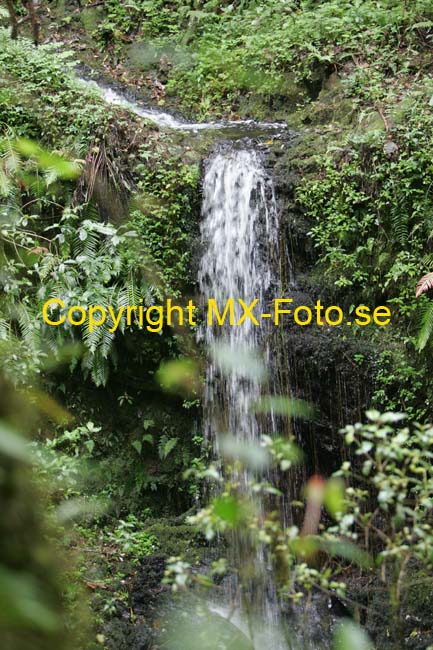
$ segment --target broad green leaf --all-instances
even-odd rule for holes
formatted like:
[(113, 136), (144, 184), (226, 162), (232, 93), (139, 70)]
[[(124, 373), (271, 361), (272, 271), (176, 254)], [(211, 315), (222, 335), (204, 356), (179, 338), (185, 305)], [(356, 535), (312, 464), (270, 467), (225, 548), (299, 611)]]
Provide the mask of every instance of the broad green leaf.
[(242, 519), (243, 509), (239, 500), (232, 496), (221, 496), (214, 500), (212, 505), (214, 512), (219, 518), (228, 523), (231, 527), (235, 527)]
[(187, 358), (182, 358), (170, 361), (161, 364), (156, 374), (156, 378), (162, 389), (168, 392), (184, 395), (196, 395), (200, 389), (200, 378), (198, 365), (193, 359)]
[(4, 423), (0, 421), (0, 454), (2, 454), (20, 461), (29, 462), (31, 459), (31, 454), (24, 438), (10, 428)]
[(86, 440), (84, 443), (85, 446), (90, 454), (92, 454), (93, 451), (95, 446), (95, 442), (92, 440)]
[(58, 178), (68, 180), (77, 178), (80, 173), (80, 166), (75, 162), (70, 161), (58, 154), (49, 152), (41, 147), (36, 143), (30, 140), (24, 138), (20, 138), (15, 141), (15, 147), (21, 154), (30, 158), (34, 159), (37, 165), (40, 169), (54, 173)]
[(52, 632), (59, 628), (60, 622), (56, 615), (44, 601), (43, 593), (34, 577), (27, 572), (12, 571), (8, 568), (0, 565), (0, 630), (5, 627), (9, 629), (14, 628), (25, 630), (36, 630)]
[(341, 479), (333, 478), (326, 482), (324, 493), (324, 505), (331, 516), (335, 518), (339, 514), (345, 512), (345, 484)]
[(374, 650), (374, 647), (367, 634), (363, 629), (351, 621), (347, 620), (341, 624), (338, 628), (334, 638), (333, 650)]
[(138, 440), (135, 440), (131, 442), (132, 447), (136, 450), (139, 455), (141, 455), (142, 449), (142, 442)]
[(332, 557), (340, 557), (355, 563), (362, 568), (370, 568), (373, 563), (371, 556), (351, 542), (339, 539), (329, 540), (317, 537), (317, 543), (318, 549), (327, 553)]
[(272, 413), (277, 415), (307, 419), (311, 419), (314, 415), (315, 409), (313, 405), (303, 400), (282, 396), (264, 396), (258, 401), (254, 407), (254, 411), (258, 413)]

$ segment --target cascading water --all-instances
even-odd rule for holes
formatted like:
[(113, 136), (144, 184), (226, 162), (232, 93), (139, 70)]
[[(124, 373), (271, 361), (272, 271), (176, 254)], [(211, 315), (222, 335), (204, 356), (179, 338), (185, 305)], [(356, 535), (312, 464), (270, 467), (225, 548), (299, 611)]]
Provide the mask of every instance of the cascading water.
[[(204, 177), (201, 233), (204, 250), (199, 269), (199, 287), (205, 303), (210, 299), (215, 299), (220, 308), (232, 297), (235, 304), (235, 322), (242, 316), (243, 310), (237, 302), (238, 297), (248, 304), (258, 298), (257, 312), (264, 311), (267, 296), (275, 281), (271, 260), (276, 251), (277, 243), (277, 209), (272, 182), (266, 174), (260, 154), (253, 149), (236, 149), (231, 147), (214, 155), (208, 162)], [(260, 396), (260, 385), (257, 377), (246, 379), (242, 367), (239, 372), (234, 369), (224, 378), (219, 376), (217, 362), (210, 362), (208, 366), (205, 403), (207, 436), (213, 440), (223, 424), (215, 422), (219, 414), (218, 406), (222, 406), (221, 412), (226, 416), (225, 430), (245, 439), (258, 440), (259, 435), (257, 419), (251, 413), (251, 406)], [(257, 351), (263, 342), (263, 330), (248, 318), (239, 326), (220, 326), (216, 323), (201, 332), (202, 337), (211, 349), (216, 343), (225, 354), (233, 354), (241, 360), (245, 353)]]
[[(257, 313), (266, 312), (267, 298), (276, 284), (273, 259), (277, 257), (278, 233), (277, 207), (272, 181), (266, 172), (261, 154), (251, 147), (236, 148), (232, 145), (217, 152), (207, 163), (204, 176), (201, 234), (204, 250), (201, 260), (198, 279), (204, 304), (213, 298), (221, 308), (230, 297), (236, 303), (239, 297), (248, 305), (257, 298)], [(205, 399), (205, 430), (207, 438), (217, 447), (218, 434), (228, 432), (245, 441), (259, 442), (261, 430), (259, 422), (252, 412), (252, 405), (260, 398), (261, 386), (258, 376), (246, 376), (241, 361), (260, 348), (270, 366), (270, 361), (264, 334), (266, 325), (257, 326), (248, 318), (239, 326), (221, 326), (217, 324), (203, 328), (200, 335), (211, 349), (216, 347), (219, 351), (208, 364)], [(251, 584), (248, 599), (261, 619), (256, 629), (247, 628), (257, 649), (265, 644), (273, 650), (287, 647), (279, 637), (279, 606), (272, 580), (267, 572), (265, 554), (259, 550), (256, 559), (258, 580)], [(221, 374), (220, 353), (235, 360), (228, 373)], [(241, 539), (236, 539), (234, 552), (238, 562), (242, 562)], [(233, 585), (228, 581), (225, 597), (226, 602), (233, 601)], [(235, 323), (242, 316), (243, 308), (235, 312)], [(245, 490), (250, 485), (245, 481)]]

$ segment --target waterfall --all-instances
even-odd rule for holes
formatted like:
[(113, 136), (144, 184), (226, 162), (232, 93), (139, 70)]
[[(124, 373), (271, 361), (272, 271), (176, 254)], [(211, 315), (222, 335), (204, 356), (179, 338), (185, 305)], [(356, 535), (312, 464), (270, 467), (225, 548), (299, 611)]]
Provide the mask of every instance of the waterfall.
[[(250, 146), (242, 142), (219, 149), (207, 162), (204, 175), (201, 233), (203, 250), (198, 277), (199, 286), (204, 304), (213, 298), (222, 307), (229, 298), (240, 298), (248, 304), (258, 298), (257, 314), (268, 311), (266, 305), (277, 284), (274, 261), (278, 256), (278, 212), (272, 180), (265, 170), (262, 154)], [(260, 423), (250, 409), (260, 396), (261, 390), (260, 376), (245, 376), (242, 359), (260, 349), (265, 359), (265, 366), (272, 365), (266, 342), (267, 320), (259, 326), (247, 319), (239, 326), (204, 326), (198, 336), (211, 348), (216, 346), (235, 361), (228, 371), (222, 375), (218, 355), (208, 363), (204, 404), (205, 434), (217, 450), (218, 434), (228, 432), (243, 440), (258, 443), (262, 432)], [(261, 619), (254, 631), (249, 625), (248, 631), (258, 649), (265, 643), (273, 650), (287, 647), (279, 637), (279, 604), (264, 552), (259, 550), (256, 559), (258, 579), (250, 586), (248, 598)], [(237, 562), (242, 562), (242, 547), (239, 538), (234, 540), (234, 552)], [(225, 593), (227, 602), (234, 597), (229, 582)], [(236, 615), (241, 627), (242, 612), (237, 611)], [(241, 307), (235, 314), (235, 321), (242, 315)], [(244, 487), (248, 490), (248, 481), (244, 480)]]
[[(117, 105), (156, 124), (163, 129), (186, 131), (192, 138), (205, 131), (212, 131), (214, 142), (218, 137), (231, 138), (231, 142), (220, 143), (214, 154), (205, 162), (201, 232), (202, 252), (198, 275), (198, 282), (203, 304), (213, 297), (221, 307), (228, 298), (241, 298), (247, 304), (258, 298), (257, 314), (272, 312), (270, 304), (276, 296), (280, 296), (279, 263), (282, 256), (291, 268), (286, 252), (278, 249), (278, 211), (272, 179), (267, 172), (258, 144), (250, 139), (290, 137), (286, 124), (259, 122), (248, 120), (213, 122), (196, 124), (187, 122), (153, 107), (148, 107), (105, 85), (78, 78), (77, 83), (93, 88), (108, 104)], [(204, 400), (204, 425), (206, 437), (218, 454), (218, 434), (228, 432), (248, 443), (258, 442), (261, 433), (277, 431), (272, 414), (265, 422), (257, 420), (250, 410), (253, 404), (260, 396), (262, 387), (259, 365), (256, 374), (249, 372), (247, 377), (243, 365), (255, 368), (250, 355), (256, 351), (260, 352), (269, 375), (266, 392), (277, 393), (271, 350), (276, 353), (275, 339), (270, 340), (268, 320), (257, 327), (247, 318), (240, 327), (203, 326), (198, 333), (198, 341), (210, 348), (218, 347), (233, 361), (230, 372), (221, 372), (221, 359), (213, 356), (208, 364)], [(224, 602), (209, 603), (209, 609), (227, 618), (253, 640), (254, 650), (284, 650), (301, 647), (305, 650), (324, 650), (330, 647), (329, 630), (324, 630), (323, 620), (327, 624), (332, 620), (311, 601), (307, 609), (299, 605), (291, 619), (289, 635), (282, 633), (280, 606), (264, 550), (259, 548), (256, 558), (256, 579), (249, 585), (250, 597), (256, 614), (254, 622), (246, 621), (239, 602), (235, 608), (237, 593), (232, 581), (226, 582)], [(243, 561), (241, 542), (235, 539), (234, 552), (237, 565)], [(235, 317), (240, 317), (244, 311), (238, 306)], [(248, 490), (249, 481), (244, 479), (244, 488)], [(287, 508), (283, 505), (284, 516)]]
[[(204, 303), (213, 298), (221, 308), (229, 298), (235, 299), (235, 320), (239, 319), (244, 311), (236, 302), (239, 297), (248, 304), (258, 298), (257, 313), (265, 311), (266, 300), (272, 287), (276, 283), (272, 260), (277, 248), (277, 208), (272, 181), (266, 173), (260, 153), (250, 148), (237, 149), (232, 146), (216, 153), (207, 163), (204, 177), (201, 233), (203, 249), (198, 278), (200, 290)], [(207, 370), (205, 405), (205, 428), (207, 437), (213, 440), (221, 428), (244, 439), (259, 440), (259, 430), (257, 420), (251, 413), (251, 406), (260, 396), (259, 377), (246, 379), (242, 368), (232, 370), (228, 376), (220, 377), (217, 361), (210, 361)], [(248, 318), (239, 326), (220, 326), (216, 323), (202, 330), (201, 337), (211, 349), (216, 344), (228, 354), (232, 354), (240, 359), (262, 347), (266, 325), (257, 326)], [(225, 423), (217, 423), (220, 412), (225, 416)]]

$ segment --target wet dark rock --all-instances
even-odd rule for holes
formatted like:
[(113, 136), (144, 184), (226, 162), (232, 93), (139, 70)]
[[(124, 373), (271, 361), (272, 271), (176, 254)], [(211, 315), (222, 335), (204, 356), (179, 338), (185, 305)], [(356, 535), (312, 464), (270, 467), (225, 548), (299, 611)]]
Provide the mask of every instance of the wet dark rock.
[(133, 610), (135, 614), (145, 616), (147, 620), (158, 614), (158, 610), (161, 603), (161, 596), (170, 593), (170, 586), (161, 584), (164, 575), (166, 560), (166, 556), (160, 555), (144, 558), (141, 562), (133, 579), (131, 591), (131, 598)]
[(103, 629), (103, 633), (105, 640), (104, 647), (108, 650), (152, 650), (154, 636), (150, 627), (143, 623), (133, 625), (131, 622), (115, 619), (105, 625)]

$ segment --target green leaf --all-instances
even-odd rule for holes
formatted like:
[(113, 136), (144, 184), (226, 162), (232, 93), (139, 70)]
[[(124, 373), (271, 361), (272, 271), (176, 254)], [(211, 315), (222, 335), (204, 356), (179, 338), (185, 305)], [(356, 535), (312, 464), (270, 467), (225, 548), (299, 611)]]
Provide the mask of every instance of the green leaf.
[(169, 439), (163, 443), (162, 447), (160, 447), (160, 457), (163, 459), (167, 458), (167, 457), (175, 447), (178, 443), (178, 439), (179, 438), (175, 437)]
[(200, 382), (199, 369), (197, 364), (194, 360), (187, 358), (182, 358), (166, 362), (161, 364), (156, 374), (156, 378), (162, 389), (168, 392), (184, 395), (196, 395), (200, 388)]
[(34, 142), (24, 138), (20, 138), (15, 141), (15, 149), (26, 157), (34, 159), (39, 168), (46, 171), (54, 172), (58, 178), (69, 180), (77, 178), (80, 173), (80, 169), (77, 163), (69, 161), (65, 158), (55, 153), (52, 153), (44, 149)]
[(250, 441), (248, 442), (241, 440), (229, 434), (219, 437), (218, 442), (222, 455), (227, 458), (241, 461), (244, 465), (253, 469), (264, 469), (269, 465), (270, 457), (266, 450), (261, 446)]
[(213, 509), (215, 514), (221, 519), (233, 527), (237, 525), (242, 520), (242, 512), (243, 510), (239, 501), (234, 496), (223, 496), (213, 500)]
[(370, 555), (349, 541), (337, 539), (324, 539), (319, 537), (315, 537), (317, 544), (317, 548), (327, 553), (332, 557), (340, 557), (355, 563), (362, 568), (370, 568), (372, 565), (372, 559)]
[(345, 510), (345, 484), (341, 479), (333, 478), (326, 482), (324, 493), (324, 504), (330, 515), (336, 518), (338, 514), (342, 514)]
[(311, 419), (314, 416), (315, 410), (314, 406), (303, 400), (281, 396), (265, 396), (259, 400), (254, 407), (254, 411), (258, 413), (271, 413), (278, 415), (307, 419)]
[(374, 650), (374, 647), (367, 634), (363, 629), (351, 621), (345, 621), (338, 628), (334, 638), (333, 650)]
[(135, 440), (131, 442), (132, 447), (136, 450), (139, 455), (141, 455), (142, 449), (142, 442), (138, 440)]
[(35, 579), (30, 574), (13, 571), (0, 565), (0, 628), (6, 626), (10, 629), (16, 627), (25, 630), (31, 629), (51, 632), (59, 629), (60, 622), (55, 613), (44, 601), (42, 591)]
[(95, 443), (93, 440), (92, 440), (88, 440), (84, 442), (85, 446), (89, 452), (91, 455), (94, 449)]
[(267, 373), (262, 360), (254, 349), (240, 346), (234, 348), (227, 344), (216, 344), (210, 350), (210, 354), (213, 359), (220, 369), (226, 375), (235, 374), (251, 380), (260, 382), (266, 379)]

